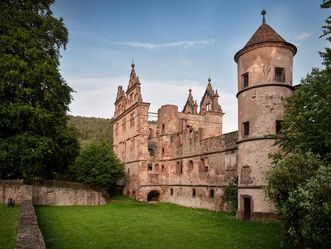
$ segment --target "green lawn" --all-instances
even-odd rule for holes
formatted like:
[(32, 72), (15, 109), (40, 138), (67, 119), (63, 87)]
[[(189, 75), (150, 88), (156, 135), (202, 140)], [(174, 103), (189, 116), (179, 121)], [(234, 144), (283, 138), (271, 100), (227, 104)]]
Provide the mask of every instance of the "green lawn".
[(165, 203), (153, 204), (139, 203), (124, 197), (117, 197), (107, 206), (82, 206), (60, 207), (40, 206), (36, 207), (38, 219), (48, 249), (82, 249), (86, 248), (115, 249), (135, 248), (140, 249), (203, 249), (224, 248), (228, 249), (243, 248), (264, 248), (279, 248), (280, 225), (276, 223), (239, 222), (233, 217), (227, 214), (197, 209), (193, 209)]
[(17, 226), (19, 218), (19, 213), (20, 207), (16, 205), (14, 208), (10, 208), (6, 205), (0, 204), (0, 248), (3, 249), (12, 249), (16, 246), (15, 245), (17, 230)]

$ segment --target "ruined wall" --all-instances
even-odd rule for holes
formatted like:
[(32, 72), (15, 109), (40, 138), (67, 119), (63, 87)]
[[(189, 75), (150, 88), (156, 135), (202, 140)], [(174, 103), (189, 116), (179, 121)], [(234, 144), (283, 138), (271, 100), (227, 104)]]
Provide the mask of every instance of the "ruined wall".
[[(237, 136), (237, 132), (230, 133), (215, 137), (200, 140), (191, 136), (190, 131), (182, 134), (183, 141), (182, 145), (175, 142), (176, 134), (171, 135), (171, 141), (170, 145), (171, 157), (162, 160), (156, 161), (148, 168), (140, 171), (139, 175), (141, 179), (138, 200), (146, 201), (149, 192), (155, 190), (160, 192), (160, 200), (174, 203), (190, 207), (205, 208), (213, 210), (227, 210), (227, 207), (222, 203), (221, 198), (222, 193), (225, 186), (236, 181), (237, 177), (237, 147), (236, 142)], [(195, 195), (192, 194), (195, 190)]]
[(23, 184), (22, 180), (18, 181), (4, 180), (0, 180), (0, 203), (7, 203), (8, 198), (14, 198), (16, 203), (21, 203), (26, 200), (32, 200), (33, 204), (42, 205), (102, 205), (107, 203), (107, 201), (103, 195), (99, 192), (93, 190), (87, 189), (76, 189), (64, 187), (40, 186), (36, 186)]
[(25, 185), (22, 180), (0, 180), (0, 203), (4, 203), (3, 204), (8, 202), (8, 198), (14, 198), (16, 203), (21, 203), (25, 200), (32, 200), (32, 193), (33, 189), (32, 185)]

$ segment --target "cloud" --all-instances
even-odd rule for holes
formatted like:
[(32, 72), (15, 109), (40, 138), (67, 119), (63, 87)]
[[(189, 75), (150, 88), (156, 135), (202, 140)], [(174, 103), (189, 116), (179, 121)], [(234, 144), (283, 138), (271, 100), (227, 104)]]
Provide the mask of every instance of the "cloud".
[(214, 44), (215, 43), (215, 39), (211, 39), (207, 40), (196, 40), (178, 41), (166, 43), (158, 43), (140, 42), (136, 41), (122, 42), (117, 42), (111, 43), (115, 45), (127, 46), (136, 48), (140, 48), (152, 50), (164, 48), (183, 48), (181, 49), (198, 48), (196, 47), (202, 48), (210, 46)]
[(294, 37), (294, 38), (300, 41), (307, 39), (314, 33), (312, 32), (303, 32), (295, 36)]

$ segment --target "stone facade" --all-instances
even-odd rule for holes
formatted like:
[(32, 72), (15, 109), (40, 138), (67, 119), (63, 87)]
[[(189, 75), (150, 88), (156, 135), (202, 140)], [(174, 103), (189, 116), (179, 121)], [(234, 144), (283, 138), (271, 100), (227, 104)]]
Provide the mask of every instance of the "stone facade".
[(226, 186), (235, 181), (238, 185), (238, 218), (243, 219), (273, 217), (274, 208), (265, 199), (263, 189), (265, 185), (265, 174), (269, 169), (271, 163), (268, 155), (278, 149), (274, 144), (275, 137), (280, 128), (283, 115), (283, 100), (292, 94), (292, 71), (293, 57), (296, 52), (296, 47), (288, 43), (264, 21), (243, 49), (234, 56), (238, 66), (238, 132), (222, 134), (222, 112), (218, 92), (214, 90), (209, 77), (206, 90), (199, 104), (194, 99), (190, 88), (187, 100), (181, 112), (176, 105), (163, 105), (158, 111), (156, 121), (148, 122), (148, 113), (149, 103), (143, 102), (141, 94), (141, 84), (135, 70), (135, 64), (131, 65), (131, 72), (127, 90), (119, 85), (115, 105), (113, 129), (113, 144), (115, 153), (125, 164), (127, 175), (124, 193), (140, 201), (152, 201), (157, 200), (175, 203), (186, 206), (216, 210), (227, 210), (227, 206), (222, 201), (221, 197)]
[(107, 204), (107, 199), (100, 192), (90, 189), (86, 187), (82, 188), (76, 187), (77, 188), (66, 187), (30, 185), (24, 184), (22, 180), (0, 180), (0, 203), (6, 204), (9, 198), (15, 199), (15, 203), (22, 203), (27, 200), (31, 200), (33, 204), (40, 205), (52, 205), (56, 206), (63, 205), (100, 205)]
[(222, 109), (219, 103), (219, 95), (213, 88), (209, 78), (206, 89), (198, 107), (197, 101), (193, 99), (192, 91), (190, 89), (187, 100), (181, 112), (176, 105), (164, 105), (158, 110), (157, 121), (148, 121), (148, 114), (149, 103), (143, 102), (140, 91), (140, 83), (135, 71), (135, 67), (133, 63), (126, 93), (119, 85), (115, 107), (115, 111), (113, 127), (114, 138), (113, 143), (115, 153), (125, 164), (127, 176), (124, 193), (140, 201), (160, 200), (179, 204), (191, 207), (205, 208), (215, 210), (226, 210), (227, 208), (221, 201), (224, 186), (236, 181), (237, 177), (237, 132), (222, 134)]

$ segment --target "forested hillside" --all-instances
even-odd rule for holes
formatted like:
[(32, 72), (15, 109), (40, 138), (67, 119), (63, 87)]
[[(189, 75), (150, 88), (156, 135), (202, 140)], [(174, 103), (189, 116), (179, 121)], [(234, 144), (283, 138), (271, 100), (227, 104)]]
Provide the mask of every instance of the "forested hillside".
[(89, 117), (73, 116), (69, 116), (69, 125), (76, 128), (78, 130), (79, 134), (79, 140), (81, 145), (83, 146), (90, 143), (94, 141), (103, 140), (110, 141), (108, 142), (112, 143), (112, 119), (108, 119)]

